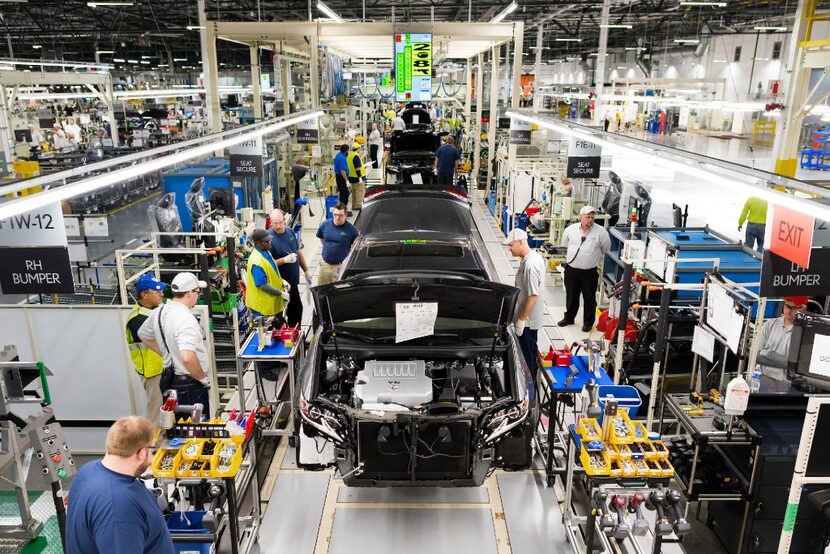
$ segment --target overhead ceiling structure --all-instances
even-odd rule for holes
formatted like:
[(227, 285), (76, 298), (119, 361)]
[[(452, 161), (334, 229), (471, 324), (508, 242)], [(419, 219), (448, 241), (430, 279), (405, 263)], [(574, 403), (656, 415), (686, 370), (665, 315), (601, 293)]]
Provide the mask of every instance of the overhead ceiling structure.
[[(201, 54), (196, 0), (120, 0), (117, 6), (91, 0), (23, 0), (0, 3), (0, 36), (0, 58), (63, 60), (110, 63), (118, 69), (132, 71), (198, 69)], [(706, 35), (742, 33), (775, 33), (790, 25), (798, 0), (720, 0), (709, 5), (684, 5), (684, 0), (611, 0), (611, 24), (632, 27), (609, 29), (609, 50), (639, 47), (654, 49), (677, 46), (676, 39), (698, 39)], [(529, 36), (539, 24), (544, 26), (544, 59), (560, 58), (565, 55), (586, 57), (597, 48), (602, 0), (517, 0), (518, 7), (504, 18), (504, 24), (522, 20)], [(326, 0), (326, 5), (345, 21), (342, 25), (361, 20), (402, 24), (417, 22), (488, 22), (512, 3), (506, 0), (433, 0), (429, 2), (413, 2), (409, 0)], [(205, 0), (207, 18), (212, 21), (245, 22), (307, 21), (327, 17), (317, 7), (317, 0)], [(250, 64), (249, 51), (242, 45), (226, 45), (219, 53), (219, 67), (247, 69)], [(357, 45), (344, 38), (338, 49), (357, 53), (382, 46), (378, 36), (371, 44)], [(450, 42), (449, 56), (464, 58), (480, 46)], [(830, 9), (830, 0), (818, 0), (818, 11)], [(534, 40), (526, 40), (525, 55), (532, 56)], [(758, 25), (772, 30), (758, 31)]]

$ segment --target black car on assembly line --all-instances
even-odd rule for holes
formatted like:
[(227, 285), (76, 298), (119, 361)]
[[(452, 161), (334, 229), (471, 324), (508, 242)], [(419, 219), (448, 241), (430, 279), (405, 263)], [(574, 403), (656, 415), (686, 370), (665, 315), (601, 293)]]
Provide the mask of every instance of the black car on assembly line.
[(368, 272), (311, 289), (321, 322), (299, 373), (295, 417), (298, 467), (309, 469), (336, 466), (348, 486), (399, 486), (404, 485), (479, 486), (495, 468), (521, 470), (531, 465), (531, 442), (537, 418), (536, 397), (532, 378), (513, 333), (508, 330), (517, 296), (516, 288), (470, 275), (440, 271)]

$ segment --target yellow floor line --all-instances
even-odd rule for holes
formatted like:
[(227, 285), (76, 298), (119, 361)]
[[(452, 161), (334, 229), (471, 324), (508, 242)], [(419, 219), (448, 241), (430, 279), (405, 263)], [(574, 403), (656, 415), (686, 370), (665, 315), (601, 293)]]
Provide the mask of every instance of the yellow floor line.
[(162, 191), (158, 191), (148, 196), (125, 205), (118, 208), (112, 211), (107, 213), (107, 215), (113, 215), (128, 208), (151, 199), (163, 193)]

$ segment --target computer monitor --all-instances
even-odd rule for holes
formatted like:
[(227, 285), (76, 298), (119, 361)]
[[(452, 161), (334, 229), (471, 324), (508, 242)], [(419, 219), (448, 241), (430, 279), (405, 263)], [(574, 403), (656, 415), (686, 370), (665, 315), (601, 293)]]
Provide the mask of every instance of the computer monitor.
[(791, 336), (790, 348), (788, 356), (788, 372), (797, 378), (801, 378), (813, 387), (826, 391), (830, 391), (830, 316), (808, 313), (800, 313), (796, 315)]

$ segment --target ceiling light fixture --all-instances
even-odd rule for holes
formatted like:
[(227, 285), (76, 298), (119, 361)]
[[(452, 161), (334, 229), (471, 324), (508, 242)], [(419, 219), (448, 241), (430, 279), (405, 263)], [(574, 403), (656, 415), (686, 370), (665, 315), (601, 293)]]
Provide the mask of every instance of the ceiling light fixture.
[(134, 5), (134, 1), (114, 1), (105, 0), (101, 1), (87, 2), (87, 6), (94, 8), (101, 6), (121, 6), (121, 7)]
[(640, 47), (625, 47), (625, 51), (637, 51), (644, 50), (644, 48)]
[(41, 49), (42, 47), (42, 45), (32, 45), (33, 49)]
[(335, 12), (331, 8), (321, 1), (317, 1), (317, 6), (318, 10), (324, 13), (328, 18), (333, 20), (338, 23), (343, 21), (341, 17)]
[(118, 63), (125, 63), (126, 61), (125, 59), (117, 58), (113, 58), (113, 60), (111, 61)]
[(783, 26), (756, 26), (752, 28), (755, 30), (762, 31), (787, 31), (789, 27)]
[(680, 6), (688, 6), (711, 7), (727, 7), (727, 2), (707, 1), (689, 0), (689, 1), (683, 0), (680, 2)]
[[(256, 124), (249, 130), (217, 142), (212, 142), (180, 151), (174, 154), (151, 160), (108, 173), (87, 178), (77, 182), (13, 200), (0, 204), (0, 220), (95, 191), (106, 187), (178, 164), (194, 158), (198, 158), (257, 137), (264, 136), (298, 123), (321, 116), (324, 112), (319, 110), (269, 124)], [(153, 150), (142, 153), (151, 158)]]
[(830, 207), (802, 198), (738, 180), (723, 175), (721, 169), (716, 167), (712, 169), (701, 167), (700, 163), (692, 160), (682, 160), (672, 159), (656, 154), (660, 150), (641, 150), (632, 146), (622, 144), (603, 139), (587, 131), (580, 131), (568, 126), (514, 111), (507, 111), (504, 117), (510, 117), (537, 124), (538, 126), (556, 131), (588, 141), (613, 151), (626, 153), (652, 160), (658, 164), (683, 173), (703, 179), (710, 183), (721, 183), (733, 190), (737, 187), (743, 188), (749, 193), (774, 203), (826, 221), (830, 220)]
[(187, 58), (173, 58), (173, 61), (176, 62), (181, 62), (179, 61), (186, 62), (187, 60)]
[(616, 29), (632, 29), (634, 25), (628, 24), (602, 24), (598, 26), (601, 28)]
[(139, 60), (132, 59), (128, 59), (127, 62), (132, 64), (136, 64), (139, 63)]
[(491, 19), (490, 23), (499, 23), (518, 8), (518, 3), (514, 1), (506, 7), (494, 17)]
[(187, 28), (186, 29), (190, 31), (205, 29), (205, 26), (193, 25), (189, 25), (185, 27)]
[(583, 40), (580, 38), (555, 38), (556, 43), (557, 42), (580, 42)]
[(690, 44), (699, 44), (701, 40), (697, 39), (674, 39), (673, 43)]
[(95, 54), (96, 53), (98, 55), (105, 55), (112, 54), (115, 52), (111, 50), (96, 50)]

